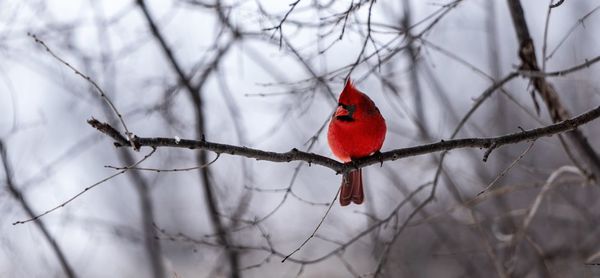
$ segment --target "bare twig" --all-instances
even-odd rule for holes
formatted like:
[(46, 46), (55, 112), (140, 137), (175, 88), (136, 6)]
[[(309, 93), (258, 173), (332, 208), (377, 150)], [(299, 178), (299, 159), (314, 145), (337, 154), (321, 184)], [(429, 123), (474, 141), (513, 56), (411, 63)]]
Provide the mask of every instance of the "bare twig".
[(549, 59), (553, 57), (560, 48), (567, 40), (570, 36), (576, 29), (579, 25), (585, 26), (584, 25), (585, 20), (596, 12), (600, 10), (600, 4), (593, 9), (584, 15), (575, 22), (569, 29), (566, 34), (554, 48), (550, 52), (547, 57), (547, 59)]
[(284, 262), (290, 257), (297, 252), (304, 246), (308, 243), (308, 241), (314, 237), (316, 233), (323, 223), (325, 219), (329, 213), (333, 205), (334, 205), (340, 191), (341, 187), (340, 187), (329, 205), (320, 221), (311, 234), (304, 242), (293, 251), (283, 258), (281, 262), (283, 263)]
[[(368, 11), (367, 26), (367, 32), (365, 37), (360, 51), (355, 61), (348, 71), (346, 78), (347, 79), (350, 77), (353, 71), (358, 65), (361, 61), (361, 58), (365, 52), (369, 41), (373, 41), (371, 36), (372, 32), (372, 27), (371, 23), (372, 17), (372, 9), (376, 1), (377, 0), (371, 0), (370, 3)], [(365, 60), (362, 61), (366, 61), (366, 58)], [(381, 63), (378, 64), (381, 65)]]
[(591, 59), (585, 59), (585, 62), (563, 70), (551, 72), (545, 72), (526, 70), (519, 70), (519, 74), (526, 77), (534, 77), (538, 78), (545, 77), (551, 77), (562, 76), (578, 71), (582, 69), (587, 68), (596, 63), (600, 61), (600, 55)]
[[(218, 155), (211, 161), (205, 164), (197, 166), (181, 168), (165, 169), (151, 168), (133, 167), (129, 167), (129, 170), (147, 171), (151, 171), (159, 173), (162, 172), (179, 172), (195, 170), (202, 169), (202, 168), (210, 166), (212, 164), (217, 161), (220, 156), (220, 154), (216, 154)], [(115, 166), (107, 165), (104, 167), (118, 170), (122, 170), (127, 168), (127, 166), (121, 166), (119, 167)]]
[(269, 31), (271, 30), (278, 31), (279, 35), (279, 48), (283, 47), (282, 46), (283, 36), (283, 25), (286, 20), (301, 0), (296, 0), (296, 1), (290, 4), (289, 3), (290, 8), (285, 14), (278, 24), (275, 26), (268, 28), (263, 29), (263, 31)]
[(510, 165), (494, 178), (494, 180), (487, 185), (484, 189), (477, 194), (477, 196), (478, 196), (486, 192), (490, 189), (515, 166), (532, 148), (534, 145), (535, 141), (532, 141), (526, 149), (513, 161)]
[(73, 201), (90, 190), (107, 181), (111, 179), (128, 171), (130, 167), (135, 167), (143, 162), (156, 152), (156, 149), (154, 146), (151, 151), (141, 159), (135, 163), (128, 167), (95, 183), (85, 188), (80, 192), (58, 205), (40, 214), (31, 217), (27, 219), (14, 222), (13, 225), (22, 224), (37, 220), (42, 217), (59, 209), (65, 206)]
[(125, 134), (130, 141), (131, 146), (137, 151), (137, 147), (134, 146), (131, 140), (133, 135), (129, 130), (124, 120), (122, 115), (107, 95), (94, 80), (87, 75), (84, 74), (69, 63), (57, 55), (40, 39), (34, 34), (27, 34), (32, 37), (34, 41), (42, 46), (51, 56), (70, 69), (74, 71), (75, 74), (80, 76), (92, 85), (103, 100), (108, 104), (110, 108), (115, 114), (119, 120), (125, 131)]

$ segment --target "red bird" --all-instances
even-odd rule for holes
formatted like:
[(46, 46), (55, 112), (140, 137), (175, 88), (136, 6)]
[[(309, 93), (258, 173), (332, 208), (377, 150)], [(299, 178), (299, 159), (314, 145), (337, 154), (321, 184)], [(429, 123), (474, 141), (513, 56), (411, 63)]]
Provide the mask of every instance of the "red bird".
[[(330, 122), (328, 130), (328, 143), (334, 155), (346, 164), (356, 159), (368, 156), (380, 150), (384, 142), (386, 131), (386, 126), (385, 121), (379, 110), (371, 99), (365, 94), (355, 88), (350, 79), (348, 79), (338, 101), (338, 106)], [(344, 174), (342, 181), (340, 195), (340, 202), (341, 206), (346, 206), (353, 202), (360, 205), (364, 200), (364, 196), (361, 169), (357, 169)]]

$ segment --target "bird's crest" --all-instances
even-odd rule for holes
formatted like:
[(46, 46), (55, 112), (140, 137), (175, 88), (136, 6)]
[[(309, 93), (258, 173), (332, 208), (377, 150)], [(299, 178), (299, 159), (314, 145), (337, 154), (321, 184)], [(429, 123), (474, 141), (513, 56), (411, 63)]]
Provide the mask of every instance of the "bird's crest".
[(352, 104), (356, 103), (358, 99), (357, 100), (360, 91), (355, 87), (351, 79), (349, 77), (346, 82), (343, 90), (340, 96), (339, 101), (341, 103), (348, 104)]

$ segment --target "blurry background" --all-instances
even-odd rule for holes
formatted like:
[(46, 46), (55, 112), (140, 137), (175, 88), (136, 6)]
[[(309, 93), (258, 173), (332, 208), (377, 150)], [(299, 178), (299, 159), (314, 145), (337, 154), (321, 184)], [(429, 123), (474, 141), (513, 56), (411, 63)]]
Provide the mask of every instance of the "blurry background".
[[(14, 221), (29, 219), (25, 206), (35, 215), (57, 206), (88, 187), (118, 171), (104, 166), (129, 166), (151, 151), (147, 147), (138, 152), (112, 146), (112, 140), (90, 127), (85, 120), (95, 117), (123, 130), (116, 117), (92, 85), (56, 59), (31, 37), (35, 34), (52, 52), (95, 81), (116, 105), (131, 132), (139, 136), (201, 139), (281, 152), (296, 148), (331, 157), (326, 141), (326, 127), (346, 77), (351, 75), (357, 86), (376, 102), (389, 126), (383, 151), (448, 139), (485, 90), (519, 67), (518, 42), (506, 1), (465, 0), (459, 1), (332, 1), (325, 0), (271, 1), (247, 0), (214, 2), (210, 0), (136, 1), (62, 1), (0, 0), (0, 138), (4, 150), (0, 175), (0, 277), (8, 277), (404, 277), (592, 277), (600, 274), (599, 188), (589, 178), (586, 160), (555, 136), (498, 148), (483, 162), (484, 149), (459, 149), (445, 155), (439, 175), (440, 153), (408, 158), (365, 168), (366, 202), (361, 206), (340, 207), (336, 201), (314, 238), (284, 263), (280, 261), (310, 236), (337, 193), (341, 177), (324, 167), (299, 163), (275, 163), (222, 155), (210, 167), (178, 172), (129, 171), (100, 185), (36, 222), (11, 226)], [(549, 1), (522, 1), (540, 67), (548, 71), (564, 70), (600, 55), (600, 6), (594, 1), (568, 0), (549, 12)], [(527, 78), (516, 77), (485, 99), (457, 134), (457, 138), (497, 136), (552, 124), (546, 106)], [(566, 108), (575, 116), (600, 104), (599, 67), (592, 65), (563, 76), (550, 78)], [(216, 154), (185, 149), (160, 148), (139, 167), (166, 169), (193, 167), (212, 161)], [(580, 128), (597, 150), (600, 129), (597, 121)]]

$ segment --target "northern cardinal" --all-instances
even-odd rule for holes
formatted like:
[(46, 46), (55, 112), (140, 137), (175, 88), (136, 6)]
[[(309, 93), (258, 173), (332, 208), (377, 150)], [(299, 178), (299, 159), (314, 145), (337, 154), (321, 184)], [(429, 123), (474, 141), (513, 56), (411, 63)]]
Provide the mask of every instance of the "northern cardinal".
[[(386, 133), (386, 126), (385, 121), (375, 103), (365, 94), (356, 89), (349, 78), (338, 100), (338, 106), (330, 122), (328, 129), (328, 143), (334, 155), (346, 164), (356, 159), (368, 156), (380, 150), (383, 144)], [(346, 206), (353, 202), (360, 205), (364, 200), (364, 196), (361, 169), (357, 169), (344, 174), (342, 181), (340, 195), (340, 202), (341, 206)]]

